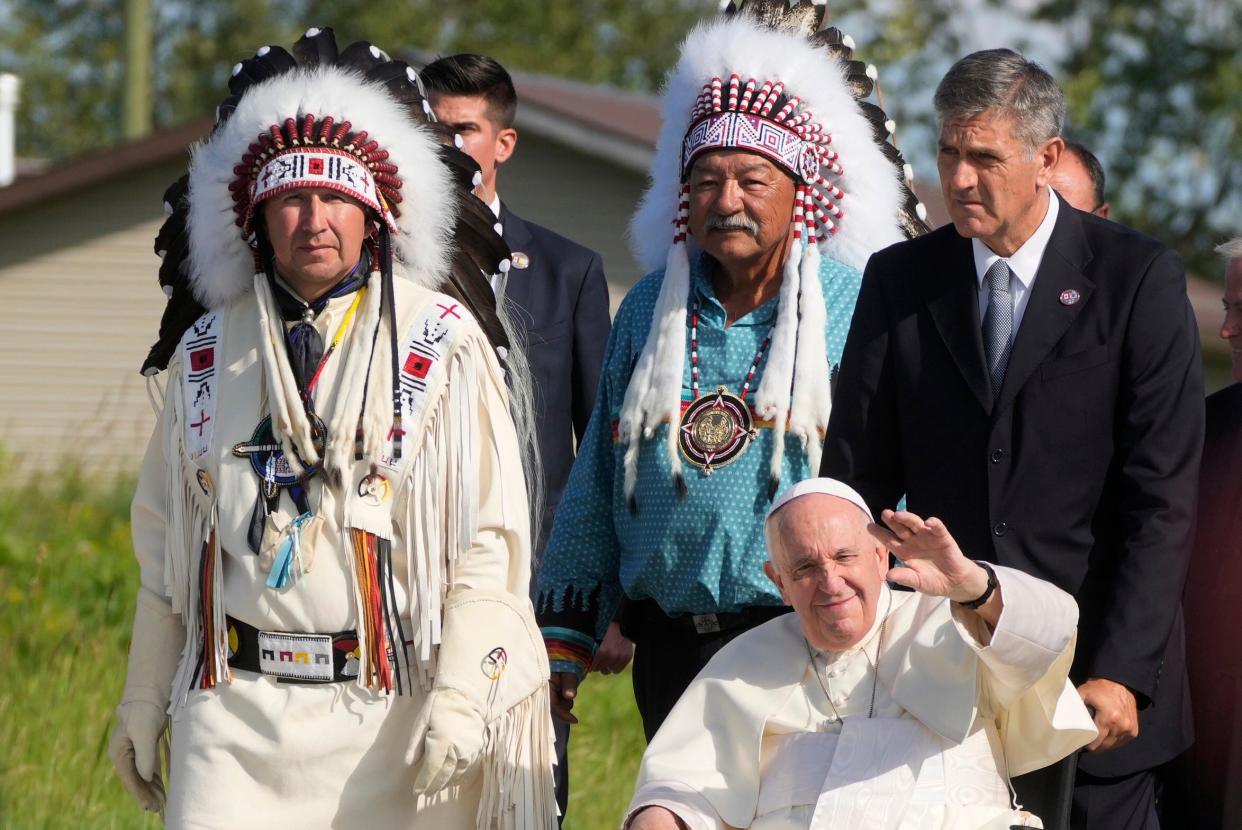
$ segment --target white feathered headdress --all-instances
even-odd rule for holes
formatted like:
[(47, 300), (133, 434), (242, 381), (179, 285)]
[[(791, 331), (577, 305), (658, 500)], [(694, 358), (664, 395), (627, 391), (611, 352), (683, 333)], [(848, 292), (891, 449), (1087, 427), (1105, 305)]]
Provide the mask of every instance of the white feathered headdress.
[[(458, 202), (452, 175), (439, 156), (440, 143), (425, 122), (424, 101), (416, 72), (370, 44), (360, 42), (339, 53), (330, 29), (312, 29), (294, 46), (294, 55), (270, 45), (233, 68), (229, 97), (218, 111), (216, 130), (192, 152), (186, 199), (187, 276), (194, 298), (207, 309), (223, 307), (246, 292), (255, 290), (265, 335), (261, 338), (273, 428), (291, 464), (326, 465), (339, 472), (352, 463), (357, 429), (361, 425), (366, 456), (376, 457), (399, 424), (400, 409), (389, 395), (394, 332), (377, 340), (374, 335), (382, 320), (382, 282), (401, 277), (434, 288), (446, 283)], [(254, 219), (262, 200), (294, 187), (324, 187), (341, 191), (371, 210), (369, 246), (374, 279), (350, 336), (360, 347), (348, 349), (345, 383), (325, 436), (314, 435), (283, 348), (284, 335)]]
[(829, 256), (861, 271), (871, 253), (924, 230), (922, 209), (909, 192), (909, 170), (888, 138), (892, 126), (880, 108), (861, 100), (871, 93), (875, 70), (852, 60), (852, 41), (833, 28), (821, 30), (825, 6), (803, 1), (789, 9), (783, 0), (747, 3), (742, 12), (695, 28), (685, 40), (679, 61), (668, 77), (663, 104), (663, 124), (649, 186), (630, 225), (633, 254), (649, 269), (666, 268), (650, 332), (627, 389), (619, 427), (625, 444), (625, 491), (632, 503), (641, 438), (651, 438), (660, 422), (671, 422), (666, 448), (679, 490), (683, 489), (677, 431), (685, 353), (686, 311), (693, 240), (688, 237), (688, 192), (684, 183), (695, 158), (714, 149), (743, 149), (764, 156), (793, 176), (797, 187), (791, 220), (796, 241), (785, 266), (770, 353), (754, 403), (760, 417), (775, 421), (770, 492), (779, 484), (786, 426), (800, 438), (813, 470), (819, 465), (820, 438), (830, 413), (830, 376), (825, 338), (826, 311), (818, 274), (821, 256)]

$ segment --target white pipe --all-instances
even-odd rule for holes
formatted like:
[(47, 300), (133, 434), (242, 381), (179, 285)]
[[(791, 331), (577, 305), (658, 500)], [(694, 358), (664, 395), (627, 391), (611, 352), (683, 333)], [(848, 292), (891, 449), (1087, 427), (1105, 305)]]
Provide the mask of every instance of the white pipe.
[(14, 74), (0, 73), (0, 188), (9, 184), (15, 179), (15, 114), (19, 99), (20, 78)]

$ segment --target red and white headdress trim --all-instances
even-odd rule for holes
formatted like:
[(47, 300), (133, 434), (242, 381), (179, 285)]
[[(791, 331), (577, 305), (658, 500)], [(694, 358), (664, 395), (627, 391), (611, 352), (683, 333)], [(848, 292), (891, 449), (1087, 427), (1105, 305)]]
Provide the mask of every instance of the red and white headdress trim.
[(727, 85), (719, 76), (704, 84), (695, 105), (681, 149), (680, 176), (684, 183), (696, 159), (709, 152), (728, 149), (749, 151), (765, 157), (790, 174), (799, 184), (799, 201), (805, 207), (795, 215), (812, 230), (817, 224), (833, 234), (844, 213), (839, 204), (844, 196), (843, 188), (824, 177), (824, 171), (836, 178), (844, 174), (837, 151), (831, 147), (833, 137), (798, 97), (788, 97), (780, 108), (775, 107), (786, 91), (782, 81), (748, 79), (743, 85), (740, 74), (732, 73)]
[(314, 114), (306, 114), (301, 119), (287, 118), (282, 125), (272, 125), (257, 137), (234, 170), (238, 177), (230, 185), (243, 238), (252, 242), (254, 215), (263, 201), (285, 191), (303, 187), (320, 187), (343, 193), (371, 209), (395, 234), (399, 229), (396, 221), (402, 183), (397, 166), (388, 161), (391, 155), (364, 131), (352, 135), (350, 121), (338, 123), (330, 116), (318, 120)]
[[(820, 434), (826, 427), (831, 409), (830, 373), (825, 338), (826, 313), (819, 275), (822, 254), (861, 270), (872, 252), (903, 239), (900, 222), (903, 199), (898, 172), (876, 144), (873, 129), (847, 83), (843, 63), (793, 30), (768, 27), (750, 18), (739, 16), (697, 27), (685, 40), (678, 64), (669, 76), (663, 107), (664, 119), (649, 187), (630, 226), (635, 256), (649, 268), (665, 268), (649, 334), (628, 384), (620, 415), (627, 497), (635, 494), (638, 456), (643, 437), (650, 440), (661, 423), (677, 421), (686, 353), (685, 324), (691, 258), (698, 252), (688, 232), (688, 174), (697, 157), (716, 150), (744, 150), (765, 157), (793, 176), (796, 188), (790, 220), (795, 241), (785, 266), (770, 349), (753, 402), (760, 417), (773, 420), (774, 437), (769, 465), (771, 488), (779, 487), (787, 429), (801, 441), (810, 469), (819, 467)], [(674, 479), (682, 475), (675, 430), (669, 429), (665, 450)]]

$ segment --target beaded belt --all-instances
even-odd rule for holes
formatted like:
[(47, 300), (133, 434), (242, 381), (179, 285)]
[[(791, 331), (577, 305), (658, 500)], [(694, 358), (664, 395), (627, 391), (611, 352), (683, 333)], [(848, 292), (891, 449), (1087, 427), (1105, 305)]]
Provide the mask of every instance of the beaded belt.
[(264, 631), (229, 616), (227, 620), (231, 655), (228, 662), (231, 668), (274, 676), (280, 682), (310, 684), (344, 682), (356, 679), (358, 671), (357, 634), (352, 630), (329, 634)]

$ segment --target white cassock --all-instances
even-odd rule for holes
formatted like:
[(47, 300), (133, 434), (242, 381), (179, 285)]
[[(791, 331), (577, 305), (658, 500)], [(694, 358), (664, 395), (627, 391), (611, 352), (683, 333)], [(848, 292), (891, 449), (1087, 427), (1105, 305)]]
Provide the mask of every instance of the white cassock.
[(1078, 610), (1073, 598), (1051, 585), (1015, 570), (996, 566), (1005, 608), (990, 638), (982, 618), (942, 598), (882, 588), (876, 622), (858, 645), (842, 653), (809, 651), (795, 614), (787, 614), (739, 637), (719, 653), (688, 688), (647, 749), (627, 817), (645, 805), (663, 805), (678, 814), (692, 830), (747, 828), (754, 830), (847, 830), (1007, 828), (1014, 824), (1042, 827), (1037, 818), (1012, 806), (1008, 778), (1051, 764), (1090, 742), (1097, 733), (1091, 718), (1067, 676), (1075, 645)]

